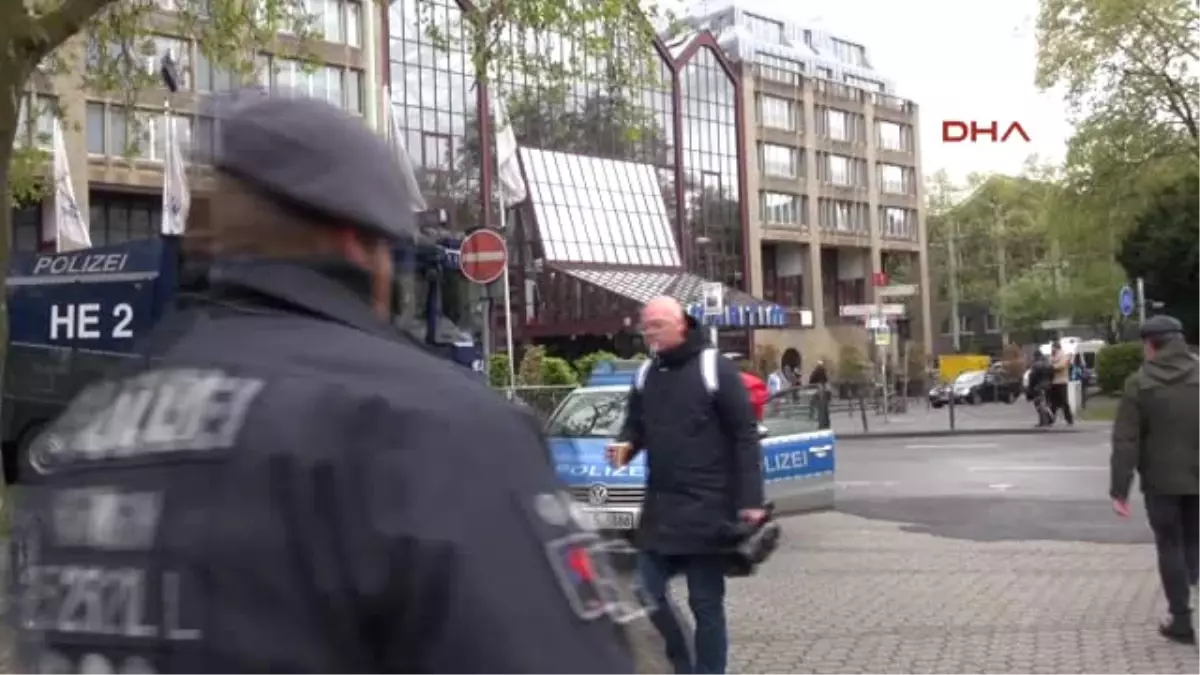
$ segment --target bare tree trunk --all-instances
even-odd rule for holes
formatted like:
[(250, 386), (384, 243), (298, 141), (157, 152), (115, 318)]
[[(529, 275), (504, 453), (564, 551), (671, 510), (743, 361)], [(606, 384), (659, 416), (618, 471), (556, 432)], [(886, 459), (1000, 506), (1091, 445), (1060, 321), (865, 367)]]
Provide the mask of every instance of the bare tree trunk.
[[(6, 360), (9, 332), (7, 297), (7, 279), (12, 242), (12, 206), (9, 182), (15, 142), (19, 124), (19, 114), (23, 85), (19, 72), (24, 70), (23, 66), (12, 67), (8, 59), (0, 58), (0, 384), (4, 383), (4, 368)], [(4, 40), (0, 36), (0, 45)]]

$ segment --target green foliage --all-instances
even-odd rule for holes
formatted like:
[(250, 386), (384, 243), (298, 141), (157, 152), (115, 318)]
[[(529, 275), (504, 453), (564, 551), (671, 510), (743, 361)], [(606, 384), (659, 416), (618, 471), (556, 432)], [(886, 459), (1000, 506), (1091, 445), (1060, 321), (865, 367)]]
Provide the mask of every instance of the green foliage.
[(1114, 394), (1122, 391), (1126, 379), (1140, 368), (1143, 358), (1143, 349), (1141, 344), (1135, 341), (1104, 346), (1097, 354), (1096, 363), (1097, 382), (1102, 392), (1108, 394)]
[(1006, 325), (1015, 330), (1027, 332), (1037, 330), (1043, 321), (1058, 318), (1062, 304), (1060, 295), (1056, 288), (1056, 279), (1052, 272), (1043, 267), (1032, 269), (1011, 281), (999, 294), (1000, 306)]
[(1198, 315), (1200, 247), (1200, 177), (1194, 170), (1181, 175), (1178, 183), (1167, 187), (1155, 195), (1153, 203), (1137, 218), (1135, 227), (1123, 238), (1117, 257), (1129, 278), (1143, 277), (1147, 299), (1164, 303), (1162, 311), (1181, 319), (1190, 342), (1195, 343), (1200, 329), (1200, 319)]
[(837, 366), (837, 378), (839, 382), (850, 384), (859, 384), (864, 383), (869, 379), (870, 365), (857, 345), (851, 344), (843, 344), (839, 351), (839, 358)]
[(539, 346), (532, 346), (526, 349), (517, 372), (518, 386), (564, 386), (577, 385), (579, 381), (577, 374), (568, 362), (564, 359), (547, 355), (545, 347)]
[(568, 361), (559, 357), (547, 356), (542, 359), (539, 375), (539, 384), (546, 386), (572, 386), (580, 384), (579, 377)]
[(488, 377), (490, 386), (497, 388), (504, 388), (510, 386), (509, 363), (509, 357), (504, 352), (490, 355), (488, 366)]
[(590, 353), (578, 359), (574, 362), (574, 367), (580, 381), (586, 381), (590, 376), (595, 367), (599, 362), (609, 360), (615, 360), (619, 357), (610, 352), (602, 350)]
[(418, 0), (418, 11), (421, 28), (435, 45), (445, 50), (460, 50), (468, 55), (476, 79), (489, 84), (494, 83), (500, 73), (553, 88), (566, 89), (573, 83), (602, 72), (605, 79), (621, 88), (631, 87), (658, 72), (653, 45), (656, 27), (663, 28), (674, 19), (652, 3), (630, 3), (623, 0), (594, 0), (590, 2), (576, 2), (572, 0), (514, 0), (506, 2), (473, 3), (471, 11), (448, 10), (443, 0)]

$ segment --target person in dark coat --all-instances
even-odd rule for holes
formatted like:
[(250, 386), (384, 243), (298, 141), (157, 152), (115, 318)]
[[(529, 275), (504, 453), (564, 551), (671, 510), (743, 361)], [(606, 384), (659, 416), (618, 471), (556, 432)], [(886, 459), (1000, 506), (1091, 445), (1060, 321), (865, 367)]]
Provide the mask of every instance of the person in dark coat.
[(1200, 433), (1197, 411), (1200, 406), (1200, 367), (1184, 342), (1182, 323), (1172, 317), (1159, 315), (1149, 318), (1141, 327), (1145, 359), (1141, 367), (1127, 379), (1112, 430), (1111, 480), (1110, 493), (1115, 513), (1124, 518), (1129, 516), (1128, 498), (1135, 470), (1139, 476), (1149, 522), (1155, 538), (1159, 571), (1170, 614), (1170, 620), (1159, 628), (1162, 635), (1170, 640), (1195, 644), (1196, 635), (1192, 617), (1191, 592), (1200, 576), (1200, 458), (1196, 450)]
[(1034, 355), (1031, 363), (1027, 385), (1027, 396), (1032, 403), (1038, 418), (1037, 427), (1045, 427), (1053, 424), (1054, 416), (1050, 407), (1050, 390), (1054, 373), (1052, 363), (1038, 350)]
[(17, 670), (24, 672), (298, 673), (375, 672), (624, 673), (635, 667), (621, 629), (610, 616), (615, 580), (596, 534), (580, 528), (545, 453), (537, 426), (464, 369), (422, 351), (389, 322), (392, 243), (412, 235), (412, 205), (392, 151), (357, 119), (316, 99), (241, 98), (219, 117), (212, 240), (214, 255), (206, 299), (159, 323), (136, 366), (86, 389), (30, 448), (31, 484), (23, 487), (14, 521)]
[[(656, 608), (650, 617), (664, 638), (668, 657), (677, 672), (725, 673), (728, 643), (724, 605), (725, 577), (732, 552), (739, 541), (738, 522), (759, 523), (765, 518), (761, 451), (756, 422), (737, 365), (715, 354), (702, 331), (687, 319), (680, 304), (669, 298), (657, 298), (646, 305), (641, 318), (645, 338), (654, 355), (642, 383), (631, 390), (624, 427), (609, 454), (614, 464), (625, 465), (639, 450), (647, 453), (648, 479), (637, 540), (640, 549), (639, 570), (645, 590)], [(695, 662), (679, 621), (669, 604), (668, 581), (679, 573), (687, 578), (689, 603), (695, 618)]]

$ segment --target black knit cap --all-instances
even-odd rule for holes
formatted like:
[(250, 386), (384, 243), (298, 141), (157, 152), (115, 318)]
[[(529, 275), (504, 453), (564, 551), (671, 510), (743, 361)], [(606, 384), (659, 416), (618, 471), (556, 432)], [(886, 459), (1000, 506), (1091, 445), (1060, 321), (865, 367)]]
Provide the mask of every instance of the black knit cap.
[(1145, 338), (1175, 334), (1181, 334), (1183, 331), (1183, 324), (1177, 319), (1167, 315), (1156, 315), (1149, 318), (1141, 324), (1140, 331), (1141, 338)]
[(215, 143), (208, 164), (287, 204), (390, 240), (411, 240), (415, 235), (414, 200), (394, 151), (359, 119), (324, 101), (301, 96), (269, 94), (260, 89), (249, 89), (210, 98), (203, 112), (217, 122)]

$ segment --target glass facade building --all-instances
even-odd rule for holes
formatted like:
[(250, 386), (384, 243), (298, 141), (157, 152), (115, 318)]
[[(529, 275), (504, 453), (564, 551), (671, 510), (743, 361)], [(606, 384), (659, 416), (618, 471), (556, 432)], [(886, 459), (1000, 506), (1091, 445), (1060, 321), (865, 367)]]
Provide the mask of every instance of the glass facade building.
[[(515, 334), (522, 340), (629, 332), (643, 301), (656, 294), (672, 295), (686, 304), (698, 303), (706, 279), (725, 283), (727, 302), (759, 307), (763, 304), (747, 295), (745, 164), (738, 138), (743, 116), (739, 78), (711, 36), (701, 32), (672, 47), (658, 40), (636, 83), (614, 81), (602, 58), (578, 64), (579, 76), (563, 87), (550, 88), (517, 73), (479, 89), (470, 74), (471, 62), (460, 35), (461, 10), (454, 0), (440, 0), (435, 12), (416, 0), (401, 0), (392, 6), (389, 27), (392, 99), (396, 116), (430, 204), (451, 212), (451, 228), (460, 231), (499, 223), (492, 192), (495, 156), (488, 113), (490, 96), (503, 99), (521, 152), (519, 156), (530, 197), (509, 211), (510, 273)], [(547, 40), (551, 48), (566, 54), (573, 47), (568, 39)], [(429, 34), (430, 23), (437, 27), (435, 41)]]

